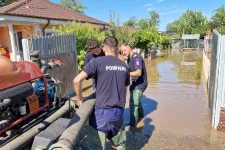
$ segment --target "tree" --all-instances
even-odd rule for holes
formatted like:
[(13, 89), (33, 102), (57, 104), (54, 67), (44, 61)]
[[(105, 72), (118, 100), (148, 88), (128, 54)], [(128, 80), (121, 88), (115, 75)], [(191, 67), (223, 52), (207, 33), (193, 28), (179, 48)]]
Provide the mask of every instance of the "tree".
[(171, 47), (172, 42), (170, 38), (166, 36), (160, 36), (160, 45), (162, 49), (167, 49)]
[(82, 3), (77, 0), (60, 0), (60, 4), (58, 4), (64, 7), (72, 10), (79, 13), (84, 14), (84, 11), (87, 7), (82, 4)]
[(186, 10), (188, 11), (184, 12), (182, 16), (177, 20), (169, 24), (168, 24), (167, 28), (167, 32), (169, 30), (175, 31), (181, 36), (183, 34), (204, 34), (207, 29), (209, 28), (208, 25), (208, 21), (206, 17), (201, 13), (203, 12), (198, 11)]
[(132, 17), (122, 25), (132, 27), (136, 28), (137, 26), (137, 21), (138, 21), (137, 17), (134, 16)]
[(173, 22), (168, 24), (166, 28), (166, 31), (171, 32), (176, 32), (178, 29), (178, 20), (177, 20)]
[(147, 19), (140, 19), (138, 22), (138, 26), (139, 28), (144, 30), (147, 29), (149, 30), (153, 27), (158, 27), (160, 22), (159, 15), (159, 14), (154, 11), (150, 12), (149, 11), (150, 17)]
[[(171, 40), (170, 39), (163, 36), (164, 37), (161, 36), (156, 27), (156, 26), (159, 21), (159, 17), (157, 20), (157, 15), (153, 14), (156, 17), (152, 17), (152, 20), (148, 19), (141, 19), (138, 21), (138, 25), (139, 29), (131, 32), (128, 32), (128, 25), (126, 24), (121, 27), (120, 24), (120, 20), (118, 15), (116, 15), (114, 11), (110, 11), (110, 25), (108, 31), (106, 32), (106, 36), (114, 36), (118, 39), (119, 43), (119, 45), (125, 42), (125, 43), (129, 43), (132, 47), (139, 48), (146, 50), (157, 47), (162, 46), (160, 47), (168, 48), (171, 42)], [(129, 20), (135, 20), (133, 17)], [(148, 25), (151, 24), (150, 26)]]
[(148, 20), (146, 19), (140, 19), (138, 22), (138, 28), (143, 29), (143, 30), (148, 29)]
[(214, 11), (216, 13), (212, 16), (211, 20), (212, 18), (212, 23), (219, 28), (220, 28), (221, 32), (221, 33), (225, 34), (225, 7), (223, 6), (219, 8)]
[(135, 40), (134, 47), (135, 47), (143, 49), (147, 50), (145, 49), (153, 48), (159, 45), (160, 43), (160, 35), (156, 28), (157, 27), (151, 27), (150, 29), (140, 30), (139, 30), (134, 33), (133, 34), (134, 40), (135, 38), (134, 42)]
[(149, 12), (150, 15), (149, 22), (150, 27), (155, 26), (153, 27), (158, 27), (160, 23), (160, 21), (159, 16), (160, 18), (159, 14), (154, 11)]
[(1, 0), (0, 3), (0, 7), (2, 7), (10, 4), (19, 0)]
[(125, 43), (129, 43), (129, 44), (133, 45), (134, 41), (133, 37), (132, 36), (133, 32), (128, 32), (128, 25), (126, 25), (126, 24), (121, 27), (120, 24), (120, 20), (118, 15), (116, 15), (115, 11), (110, 11), (110, 24), (109, 28), (106, 32), (105, 35), (108, 36), (115, 36), (118, 40), (119, 41), (119, 45), (120, 45), (125, 42)]

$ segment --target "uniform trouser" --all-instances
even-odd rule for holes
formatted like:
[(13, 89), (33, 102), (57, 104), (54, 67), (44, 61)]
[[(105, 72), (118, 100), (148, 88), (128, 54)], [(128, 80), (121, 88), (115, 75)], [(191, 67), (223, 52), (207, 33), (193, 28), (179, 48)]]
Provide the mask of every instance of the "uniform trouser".
[(135, 90), (131, 90), (130, 93), (130, 125), (132, 126), (136, 126), (137, 123), (139, 118), (143, 118), (144, 116), (144, 111), (141, 103), (141, 99), (143, 94), (143, 92), (137, 89), (133, 89)]
[(106, 148), (106, 138), (110, 140), (115, 147), (119, 150), (125, 150), (126, 148), (126, 135), (125, 128), (123, 124), (123, 109), (119, 108), (115, 108), (105, 109), (95, 108), (95, 109), (91, 115), (89, 121), (88, 131), (87, 138), (87, 145), (89, 149), (90, 150), (105, 150)]

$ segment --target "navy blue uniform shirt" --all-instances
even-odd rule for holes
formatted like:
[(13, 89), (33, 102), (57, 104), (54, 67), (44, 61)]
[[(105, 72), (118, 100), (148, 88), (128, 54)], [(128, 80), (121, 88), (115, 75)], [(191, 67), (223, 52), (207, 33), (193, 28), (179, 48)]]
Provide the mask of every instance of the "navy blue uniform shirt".
[(88, 76), (88, 78), (95, 76), (96, 88), (96, 102), (95, 106), (101, 108), (113, 108), (118, 107), (123, 108), (125, 107), (126, 97), (126, 86), (129, 86), (130, 82), (129, 70), (126, 64), (120, 60), (116, 57), (112, 56), (104, 56), (106, 57), (101, 57), (94, 59), (84, 67), (84, 72), (86, 72)]
[(85, 61), (84, 66), (86, 66), (88, 62), (90, 62), (93, 58), (97, 58), (100, 57), (105, 56), (105, 52), (104, 54), (103, 49), (100, 54), (101, 55), (96, 55), (92, 54), (89, 50), (86, 54), (85, 57)]
[(137, 71), (135, 70), (141, 69), (142, 71), (142, 75), (139, 77), (132, 77), (132, 85), (130, 86), (130, 90), (132, 90), (137, 89), (142, 91), (143, 93), (147, 87), (148, 83), (147, 78), (147, 74), (144, 60), (142, 56), (141, 55), (134, 52), (130, 59), (128, 61), (129, 71), (132, 72)]

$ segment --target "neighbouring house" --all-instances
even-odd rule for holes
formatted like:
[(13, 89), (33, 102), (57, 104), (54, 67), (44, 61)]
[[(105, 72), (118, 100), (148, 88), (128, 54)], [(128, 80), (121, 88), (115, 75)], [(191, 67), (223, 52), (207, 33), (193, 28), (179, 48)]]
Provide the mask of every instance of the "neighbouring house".
[(53, 3), (49, 2), (49, 0), (20, 0), (4, 7), (0, 7), (0, 44), (9, 51), (11, 60), (18, 61), (22, 59), (22, 55), (23, 51), (22, 46), (22, 38), (30, 38), (37, 37), (45, 35), (49, 35), (53, 33), (53, 26), (57, 26), (65, 24), (70, 24), (74, 21), (81, 23), (89, 23), (94, 25), (102, 29), (107, 29), (108, 23), (92, 18), (82, 14), (77, 13), (69, 9), (64, 8)]

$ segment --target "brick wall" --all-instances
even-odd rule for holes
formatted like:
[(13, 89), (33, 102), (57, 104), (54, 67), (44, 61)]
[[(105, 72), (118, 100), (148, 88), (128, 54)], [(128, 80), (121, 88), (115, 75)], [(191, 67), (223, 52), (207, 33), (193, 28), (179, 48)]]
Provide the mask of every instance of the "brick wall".
[(221, 131), (225, 132), (225, 108), (221, 108), (220, 117), (220, 118), (219, 124), (217, 128), (220, 132)]

